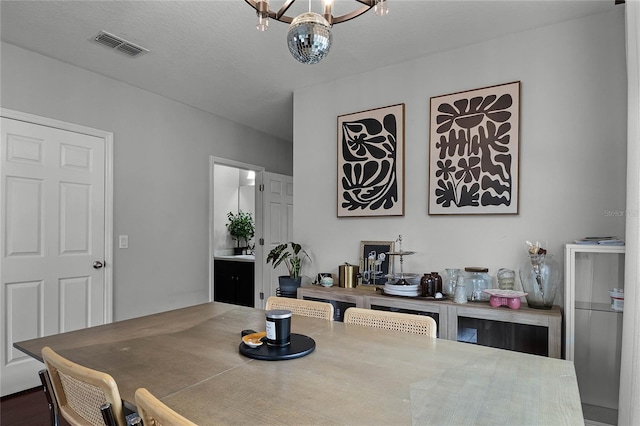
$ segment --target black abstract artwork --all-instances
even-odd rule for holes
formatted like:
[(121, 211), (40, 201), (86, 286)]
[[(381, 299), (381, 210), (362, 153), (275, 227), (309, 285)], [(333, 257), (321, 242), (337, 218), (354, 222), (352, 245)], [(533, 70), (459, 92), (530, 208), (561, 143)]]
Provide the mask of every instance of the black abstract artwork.
[(402, 216), (404, 212), (404, 103), (392, 106), (339, 116), (338, 121), (338, 184), (337, 213), (338, 217), (361, 216)]
[(429, 214), (518, 214), (519, 142), (519, 105), (520, 81), (506, 84), (431, 98), (429, 182)]

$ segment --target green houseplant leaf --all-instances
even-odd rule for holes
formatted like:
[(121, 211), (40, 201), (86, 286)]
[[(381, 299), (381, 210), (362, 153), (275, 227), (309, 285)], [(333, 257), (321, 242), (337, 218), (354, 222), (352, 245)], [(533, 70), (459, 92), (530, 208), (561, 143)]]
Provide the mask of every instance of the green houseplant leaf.
[(246, 213), (241, 210), (240, 209), (236, 215), (230, 212), (227, 215), (229, 223), (226, 225), (232, 238), (237, 241), (237, 246), (240, 247), (241, 240), (245, 240), (245, 246), (247, 246), (250, 240), (255, 234), (255, 228), (253, 219), (251, 213)]
[(278, 267), (280, 264), (284, 263), (288, 270), (290, 278), (299, 278), (301, 269), (302, 262), (305, 258), (312, 261), (304, 249), (303, 251), (301, 244), (292, 242), (280, 244), (272, 249), (269, 253), (266, 260), (267, 264), (271, 263), (274, 269)]

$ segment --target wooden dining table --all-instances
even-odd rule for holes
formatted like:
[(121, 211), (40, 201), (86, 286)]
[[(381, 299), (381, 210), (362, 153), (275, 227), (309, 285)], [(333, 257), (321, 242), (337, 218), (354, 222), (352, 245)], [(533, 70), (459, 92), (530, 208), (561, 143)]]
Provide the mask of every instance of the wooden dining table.
[(317, 343), (314, 351), (300, 358), (275, 361), (256, 360), (240, 354), (241, 332), (246, 329), (265, 330), (265, 310), (213, 302), (89, 328), (15, 343), (15, 347), (41, 361), (41, 348), (48, 346), (74, 362), (109, 373), (116, 381), (126, 406), (134, 410), (134, 391), (143, 386), (173, 409), (200, 425), (237, 424), (258, 424), (441, 425), (584, 425), (574, 365), (568, 361), (410, 334), (293, 315), (290, 332), (311, 337)]

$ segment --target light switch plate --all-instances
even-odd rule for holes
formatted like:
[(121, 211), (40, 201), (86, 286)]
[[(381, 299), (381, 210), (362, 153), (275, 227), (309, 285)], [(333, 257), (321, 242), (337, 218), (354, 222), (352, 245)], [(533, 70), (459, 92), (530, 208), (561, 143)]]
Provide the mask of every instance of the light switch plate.
[(127, 249), (128, 247), (128, 235), (119, 235), (119, 248), (122, 249)]

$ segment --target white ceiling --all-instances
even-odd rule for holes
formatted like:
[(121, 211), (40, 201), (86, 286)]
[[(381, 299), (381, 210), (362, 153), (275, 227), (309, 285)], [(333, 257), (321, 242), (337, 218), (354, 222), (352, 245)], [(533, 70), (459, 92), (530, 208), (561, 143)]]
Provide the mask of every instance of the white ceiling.
[[(318, 65), (301, 65), (290, 56), (286, 43), (287, 24), (272, 21), (268, 31), (262, 34), (255, 29), (256, 19), (253, 9), (242, 0), (174, 1), (58, 1), (2, 0), (0, 4), (0, 29), (2, 41), (81, 67), (246, 125), (288, 141), (292, 141), (293, 93), (296, 89), (365, 72), (369, 70), (516, 32), (605, 11), (614, 7), (614, 0), (560, 1), (473, 1), (388, 0), (390, 11), (386, 17), (377, 17), (372, 10), (354, 20), (333, 26), (333, 47), (327, 58)], [(91, 41), (101, 29), (149, 49), (149, 53), (133, 58)], [(299, 0), (289, 14), (295, 15), (309, 7), (307, 0)], [(336, 0), (338, 11), (351, 8), (353, 0)], [(313, 11), (320, 11), (320, 0), (312, 0)], [(279, 8), (283, 0), (271, 0), (272, 9)]]

